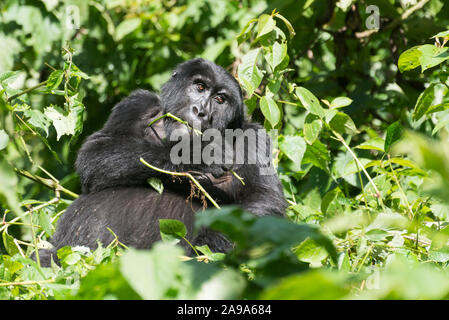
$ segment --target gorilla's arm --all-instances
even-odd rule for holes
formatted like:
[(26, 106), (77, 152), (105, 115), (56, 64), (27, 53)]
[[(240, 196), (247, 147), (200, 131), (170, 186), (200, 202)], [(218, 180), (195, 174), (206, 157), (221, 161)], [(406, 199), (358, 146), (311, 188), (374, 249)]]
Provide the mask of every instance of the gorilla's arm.
[(151, 164), (159, 168), (171, 171), (185, 171), (193, 169), (183, 165), (173, 165), (170, 159), (170, 149), (153, 135), (151, 139), (144, 133), (148, 132), (148, 125), (152, 118), (161, 112), (159, 97), (145, 90), (137, 90), (115, 106), (108, 120), (103, 129), (88, 137), (79, 152), (76, 163), (76, 167), (80, 177), (83, 193), (95, 192), (109, 187), (124, 186), (141, 186), (146, 184), (146, 180), (150, 177), (160, 177), (167, 180), (167, 175), (152, 170), (140, 162), (141, 157)]
[[(240, 190), (236, 197), (237, 203), (241, 205), (243, 209), (247, 210), (252, 213), (259, 216), (276, 214), (281, 216), (285, 214), (285, 210), (287, 206), (283, 193), (283, 188), (271, 163), (267, 162), (266, 158), (260, 158), (260, 150), (254, 150), (255, 145), (248, 145), (248, 153), (255, 152), (257, 155), (255, 164), (248, 164), (248, 159), (245, 155), (245, 164), (236, 170), (237, 174), (244, 179), (245, 185), (243, 187), (238, 179), (233, 179), (233, 189)], [(263, 128), (259, 124), (246, 122), (243, 125), (243, 130), (258, 130)], [(271, 139), (265, 134), (266, 148), (267, 152), (271, 152)]]

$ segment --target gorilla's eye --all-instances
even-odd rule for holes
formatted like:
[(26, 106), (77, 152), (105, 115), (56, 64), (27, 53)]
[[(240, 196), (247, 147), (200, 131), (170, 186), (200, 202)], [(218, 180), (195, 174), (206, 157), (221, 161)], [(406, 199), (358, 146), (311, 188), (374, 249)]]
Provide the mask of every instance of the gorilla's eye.
[(216, 102), (220, 104), (224, 103), (225, 100), (223, 96), (218, 95), (218, 96), (215, 97), (215, 100), (218, 101)]
[(203, 83), (200, 82), (196, 84), (197, 88), (198, 91), (200, 92), (204, 91), (206, 87)]

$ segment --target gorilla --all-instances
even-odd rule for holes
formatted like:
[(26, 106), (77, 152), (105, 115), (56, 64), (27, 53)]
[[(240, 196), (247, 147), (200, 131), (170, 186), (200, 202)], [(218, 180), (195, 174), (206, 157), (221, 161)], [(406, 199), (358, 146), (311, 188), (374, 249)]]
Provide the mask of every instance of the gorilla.
[[(195, 212), (211, 205), (192, 188), (188, 178), (174, 176), (154, 170), (141, 162), (140, 158), (157, 168), (173, 172), (188, 172), (195, 176), (203, 187), (219, 205), (235, 204), (257, 216), (270, 215), (284, 216), (286, 207), (282, 187), (271, 162), (260, 156), (253, 157), (257, 143), (243, 139), (245, 146), (233, 146), (231, 160), (217, 163), (203, 160), (182, 162), (173, 161), (172, 150), (180, 138), (186, 138), (190, 147), (196, 135), (194, 128), (200, 128), (201, 133), (210, 128), (224, 134), (228, 129), (237, 132), (230, 141), (234, 142), (250, 131), (262, 129), (261, 125), (246, 120), (241, 88), (235, 78), (221, 67), (209, 61), (197, 58), (183, 63), (177, 66), (170, 79), (163, 85), (160, 96), (139, 88), (115, 106), (103, 128), (87, 138), (78, 152), (76, 167), (82, 187), (82, 194), (68, 208), (58, 221), (56, 230), (51, 240), (53, 248), (38, 250), (42, 266), (49, 266), (52, 259), (57, 262), (56, 250), (64, 246), (86, 246), (95, 250), (99, 241), (107, 246), (114, 238), (113, 231), (121, 243), (137, 248), (150, 248), (155, 241), (160, 240), (159, 219), (178, 219), (187, 226), (189, 241), (195, 245), (207, 244), (212, 251), (227, 251), (233, 245), (222, 235), (207, 229), (199, 230), (198, 234), (193, 234)], [(159, 193), (149, 185), (148, 178), (158, 178), (164, 184), (164, 191)], [(271, 154), (271, 142), (265, 132), (267, 152)], [(182, 123), (170, 117), (163, 117), (167, 112), (187, 122)], [(235, 158), (242, 152), (246, 153), (238, 164)], [(177, 140), (169, 138), (177, 132)], [(199, 146), (204, 151), (204, 141)], [(229, 155), (224, 151), (222, 157)]]

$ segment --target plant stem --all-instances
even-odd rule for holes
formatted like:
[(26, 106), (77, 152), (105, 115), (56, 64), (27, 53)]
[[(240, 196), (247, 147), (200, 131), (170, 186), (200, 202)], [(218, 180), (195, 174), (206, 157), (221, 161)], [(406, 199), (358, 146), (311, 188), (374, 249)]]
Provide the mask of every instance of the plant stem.
[(188, 128), (189, 129), (194, 131), (197, 135), (201, 135), (202, 133), (200, 130), (193, 128), (188, 124), (188, 122), (181, 119), (177, 117), (170, 113), (167, 113), (154, 119), (147, 125), (150, 126), (151, 126), (156, 122), (164, 118), (168, 117), (173, 119), (187, 126)]
[(12, 286), (25, 285), (33, 285), (46, 283), (50, 283), (55, 282), (55, 279), (49, 279), (47, 280), (32, 280), (28, 281), (10, 282), (0, 283), (0, 287)]
[(362, 170), (373, 187), (376, 193), (376, 198), (378, 198), (383, 209), (384, 209), (384, 207), (382, 199), (381, 194), (374, 182), (368, 173), (363, 165), (355, 154), (339, 133), (334, 130), (332, 130), (333, 133), (337, 139), (337, 140), (341, 142), (352, 156), (356, 163)]
[(8, 103), (14, 99), (22, 95), (32, 91), (47, 84), (48, 79), (30, 88), (24, 90), (14, 95), (13, 95), (7, 99), (7, 101)]
[(145, 161), (143, 158), (140, 158), (140, 162), (141, 162), (145, 165), (154, 170), (165, 174), (176, 176), (183, 176), (188, 177), (209, 200), (217, 209), (221, 209), (219, 206), (203, 187), (201, 185), (190, 173), (184, 172), (174, 172), (161, 169), (154, 166)]
[(50, 179), (46, 179), (36, 175), (34, 175), (27, 171), (21, 169), (15, 168), (14, 169), (17, 173), (29, 179), (39, 183), (47, 187), (56, 191), (57, 192), (61, 192), (75, 199), (79, 197), (79, 195), (67, 189), (60, 185), (58, 181), (55, 181)]

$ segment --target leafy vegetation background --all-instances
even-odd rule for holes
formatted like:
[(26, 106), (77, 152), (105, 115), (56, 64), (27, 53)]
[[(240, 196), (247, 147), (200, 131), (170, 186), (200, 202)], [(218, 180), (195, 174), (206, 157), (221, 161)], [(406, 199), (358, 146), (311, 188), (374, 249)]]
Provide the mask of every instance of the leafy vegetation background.
[[(0, 226), (0, 299), (209, 299), (240, 298), (267, 299), (447, 299), (449, 295), (449, 201), (449, 114), (448, 47), (444, 46), (449, 37), (449, 3), (442, 0), (401, 1), (385, 0), (361, 1), (265, 1), (235, 1), (215, 0), (159, 1), (104, 0), (76, 1), (45, 0), (39, 1), (7, 0), (0, 2)], [(61, 214), (81, 190), (72, 164), (84, 137), (101, 128), (113, 105), (137, 87), (158, 91), (176, 64), (194, 57), (204, 57), (230, 70), (239, 80), (245, 92), (246, 103), (252, 119), (277, 130), (275, 160), (289, 206), (287, 219), (257, 218), (232, 207), (198, 213), (197, 227), (207, 226), (224, 233), (236, 243), (235, 249), (226, 254), (212, 252), (205, 246), (197, 247), (198, 257), (189, 257), (173, 242), (185, 240), (185, 227), (178, 221), (160, 220), (162, 241), (149, 250), (138, 251), (123, 245), (118, 238), (92, 252), (83, 246), (58, 250), (61, 265), (44, 268), (29, 258), (36, 247), (46, 247)], [(366, 23), (373, 15), (365, 9), (372, 4), (379, 9), (380, 29), (367, 29)]]

